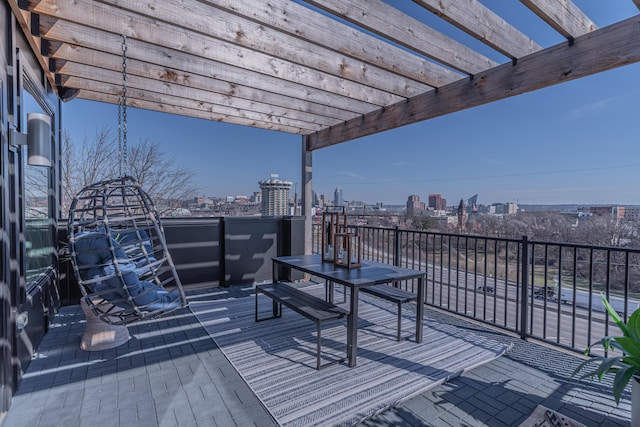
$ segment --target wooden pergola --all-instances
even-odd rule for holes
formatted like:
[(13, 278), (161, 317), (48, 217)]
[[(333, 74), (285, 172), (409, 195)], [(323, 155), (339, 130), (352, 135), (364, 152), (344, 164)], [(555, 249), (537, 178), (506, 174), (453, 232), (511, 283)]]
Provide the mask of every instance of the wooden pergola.
[[(530, 9), (531, 19), (539, 18), (565, 40), (552, 46), (540, 46), (516, 26), (475, 0), (416, 0), (408, 6), (425, 9), (490, 48), (491, 56), (464, 44), (394, 7), (396, 1), (366, 0), (237, 0), (131, 1), (9, 0), (50, 82), (63, 100), (76, 92), (79, 98), (117, 104), (122, 91), (123, 34), (127, 41), (127, 105), (140, 108), (303, 135), (306, 149), (310, 151), (640, 61), (640, 14), (600, 28), (570, 0), (520, 0), (511, 6)], [(632, 0), (639, 9), (640, 0)]]
[[(8, 0), (48, 82), (63, 101), (75, 97), (118, 105), (125, 98), (127, 106), (301, 135), (302, 153), (301, 171), (305, 254), (311, 251), (312, 154), (314, 150), (546, 87), (640, 61), (640, 0), (628, 0), (632, 16), (601, 28), (570, 0), (511, 0), (505, 10), (522, 12), (519, 16), (501, 16), (477, 0), (386, 0), (144, 0)], [(523, 16), (552, 33), (558, 42), (543, 47), (517, 27)], [(124, 51), (126, 55), (126, 98), (123, 89)], [(445, 27), (448, 35), (435, 29)]]

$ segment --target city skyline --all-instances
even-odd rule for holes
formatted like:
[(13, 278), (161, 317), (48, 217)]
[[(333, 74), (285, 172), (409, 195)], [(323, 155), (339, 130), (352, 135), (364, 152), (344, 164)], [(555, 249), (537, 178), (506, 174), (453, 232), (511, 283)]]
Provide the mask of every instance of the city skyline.
[[(640, 170), (640, 149), (636, 118), (640, 106), (639, 63), (393, 130), (313, 151), (313, 188), (317, 193), (331, 195), (336, 187), (342, 188), (346, 199), (360, 200), (371, 204), (402, 205), (410, 193), (426, 198), (431, 193), (440, 193), (452, 203), (479, 193), (478, 203), (511, 202), (522, 204), (606, 204), (627, 205), (640, 203), (636, 180)], [(180, 166), (192, 168), (202, 194), (246, 195), (258, 189), (258, 182), (274, 173), (300, 187), (302, 138), (298, 135), (287, 134), (128, 108), (128, 136), (130, 143), (143, 139), (157, 141), (164, 152)], [(117, 133), (117, 106), (75, 99), (63, 106), (63, 126), (77, 145), (105, 126)], [(603, 5), (591, 2), (581, 6), (588, 12), (590, 7), (606, 8), (611, 15), (627, 15), (638, 12), (632, 2), (619, 2)], [(543, 37), (532, 30), (531, 38)], [(595, 22), (604, 27), (608, 22)]]

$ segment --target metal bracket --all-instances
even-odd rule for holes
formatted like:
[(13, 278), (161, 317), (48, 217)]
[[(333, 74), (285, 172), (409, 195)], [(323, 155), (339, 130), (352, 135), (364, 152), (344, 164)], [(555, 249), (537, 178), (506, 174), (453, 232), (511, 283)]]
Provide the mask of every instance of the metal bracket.
[(9, 144), (14, 146), (25, 145), (28, 143), (27, 134), (21, 133), (16, 130), (12, 128), (9, 132)]

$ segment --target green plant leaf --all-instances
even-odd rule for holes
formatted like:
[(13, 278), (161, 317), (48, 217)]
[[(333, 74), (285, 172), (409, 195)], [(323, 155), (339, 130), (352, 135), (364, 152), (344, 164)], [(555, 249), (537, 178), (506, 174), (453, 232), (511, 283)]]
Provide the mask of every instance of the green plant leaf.
[[(578, 366), (573, 372), (571, 376), (575, 376), (580, 373), (579, 379), (592, 378), (596, 376), (601, 380), (606, 373), (615, 373), (620, 369), (619, 365), (623, 359), (623, 356), (615, 357), (596, 356), (582, 362)], [(600, 364), (592, 370), (581, 373), (581, 371), (586, 367), (595, 364)]]
[(607, 312), (618, 326), (625, 336), (628, 336), (629, 334), (626, 326), (618, 314), (609, 303), (604, 294), (601, 294), (603, 303)]
[(640, 343), (635, 338), (624, 336), (626, 337), (618, 337), (614, 340), (622, 347), (623, 351), (627, 357), (640, 361)]
[[(617, 405), (619, 404), (621, 396), (630, 380), (636, 375), (640, 375), (640, 309), (633, 312), (626, 325), (607, 300), (604, 294), (602, 294), (603, 303), (608, 313), (622, 332), (622, 336), (605, 336), (585, 349), (585, 355), (590, 355), (591, 349), (596, 346), (602, 346), (605, 351), (619, 351), (622, 356), (595, 356), (579, 364), (572, 374), (574, 376), (580, 373), (580, 379), (588, 377), (597, 377), (601, 382), (605, 375), (612, 373), (615, 374), (613, 386), (613, 395)], [(596, 364), (595, 369), (590, 369), (583, 373), (584, 368)]]
[(622, 357), (606, 358), (603, 357), (602, 361), (600, 365), (597, 370), (598, 375), (598, 379), (601, 381), (606, 374), (610, 372), (617, 372), (620, 368), (616, 365), (621, 361)]
[(630, 317), (627, 324), (628, 332), (630, 337), (637, 341), (640, 341), (640, 309), (633, 311)]
[(613, 336), (607, 336), (602, 338), (585, 349), (584, 354), (589, 356), (592, 348), (596, 346), (602, 346), (606, 351), (617, 350), (623, 353), (623, 350), (620, 344), (615, 341), (617, 337)]
[(632, 377), (638, 373), (638, 368), (634, 367), (629, 367), (624, 369), (620, 369), (616, 374), (613, 385), (613, 393), (616, 404), (618, 405), (620, 401), (621, 396), (629, 381)]

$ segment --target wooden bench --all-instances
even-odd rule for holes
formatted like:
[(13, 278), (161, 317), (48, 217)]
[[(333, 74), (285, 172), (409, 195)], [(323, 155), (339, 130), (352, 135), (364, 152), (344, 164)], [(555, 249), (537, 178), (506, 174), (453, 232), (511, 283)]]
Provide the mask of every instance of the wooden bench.
[(417, 295), (411, 292), (388, 285), (383, 284), (371, 286), (361, 288), (360, 291), (386, 300), (396, 303), (398, 307), (397, 330), (397, 340), (401, 341), (401, 314), (402, 304), (408, 302), (417, 301)]
[[(349, 315), (348, 311), (324, 300), (313, 296), (306, 292), (281, 282), (275, 284), (271, 283), (267, 284), (256, 285), (255, 318), (256, 322), (281, 317), (282, 313), (282, 304), (316, 323), (317, 333), (317, 369), (327, 366), (331, 364), (343, 362), (347, 358), (344, 358), (321, 365), (321, 326), (322, 322), (339, 319)], [(258, 295), (261, 293), (269, 297), (273, 300), (273, 316), (265, 318), (259, 318), (258, 313)]]

